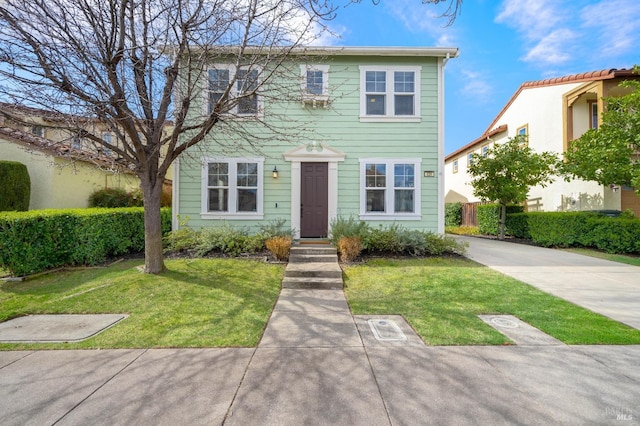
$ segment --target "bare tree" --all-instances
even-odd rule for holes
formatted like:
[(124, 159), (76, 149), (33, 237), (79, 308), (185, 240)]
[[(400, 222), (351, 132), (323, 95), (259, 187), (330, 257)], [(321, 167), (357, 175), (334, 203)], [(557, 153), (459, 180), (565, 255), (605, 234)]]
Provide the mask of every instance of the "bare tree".
[[(0, 93), (8, 100), (56, 111), (67, 117), (66, 129), (112, 152), (114, 161), (133, 171), (140, 178), (145, 208), (145, 273), (160, 273), (163, 269), (160, 203), (162, 185), (172, 162), (189, 148), (199, 143), (214, 130), (224, 136), (233, 135), (232, 140), (247, 139), (251, 146), (259, 147), (262, 138), (254, 132), (242, 132), (242, 120), (230, 120), (230, 115), (261, 107), (254, 102), (258, 92), (282, 99), (294, 91), (294, 85), (261, 91), (279, 74), (293, 71), (288, 60), (294, 51), (296, 58), (326, 27), (326, 21), (334, 17), (337, 9), (329, 0), (5, 0), (0, 5)], [(221, 58), (243, 71), (222, 78), (208, 74), (207, 65)], [(104, 122), (116, 137), (110, 141), (87, 129), (87, 119)], [(269, 128), (268, 120), (261, 120), (267, 130), (263, 135), (285, 135), (283, 130)], [(208, 93), (209, 109), (203, 110), (203, 87), (215, 88)]]

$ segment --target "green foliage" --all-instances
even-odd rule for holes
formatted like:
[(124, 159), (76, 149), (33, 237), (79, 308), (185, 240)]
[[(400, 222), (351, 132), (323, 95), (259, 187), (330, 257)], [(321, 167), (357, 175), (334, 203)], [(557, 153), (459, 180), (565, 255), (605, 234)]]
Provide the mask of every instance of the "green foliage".
[[(126, 208), (124, 209), (90, 209), (42, 210), (19, 213), (0, 213), (0, 267), (9, 270), (13, 275), (20, 276), (27, 275), (66, 265), (94, 265), (105, 261), (110, 257), (144, 250), (144, 210), (140, 208)], [(163, 233), (171, 229), (171, 211), (165, 210), (161, 212)]]
[(133, 202), (131, 195), (121, 188), (106, 188), (95, 191), (89, 196), (89, 207), (108, 208), (120, 208), (132, 206)]
[(455, 203), (445, 203), (445, 227), (456, 227), (462, 225), (462, 203), (459, 202)]
[[(495, 204), (480, 204), (477, 208), (478, 229), (480, 234), (487, 235), (498, 235), (499, 231), (501, 205)], [(523, 212), (524, 208), (523, 206), (513, 205), (509, 205), (506, 209), (507, 215), (514, 213), (519, 213)]]
[(221, 226), (202, 229), (194, 247), (196, 256), (204, 256), (213, 253), (220, 253), (234, 257), (244, 253), (253, 253), (262, 250), (264, 246), (264, 241), (260, 235), (255, 235), (251, 236), (246, 228), (236, 228), (226, 223)]
[(27, 167), (22, 163), (10, 161), (0, 161), (0, 211), (28, 211), (29, 207), (31, 183)]
[[(640, 191), (640, 164), (636, 155), (640, 150), (640, 85), (640, 81), (628, 80), (619, 85), (623, 87), (632, 88), (632, 92), (620, 97), (605, 97), (606, 110), (602, 112), (602, 123), (598, 129), (591, 129), (570, 144), (565, 155), (566, 161), (563, 168), (568, 178), (575, 177), (597, 182), (603, 185), (631, 185)], [(636, 65), (635, 72), (639, 70)]]
[(286, 219), (282, 218), (276, 218), (278, 219), (271, 220), (265, 224), (260, 226), (259, 234), (262, 239), (266, 241), (268, 239), (278, 237), (288, 237), (292, 239), (295, 234), (295, 230), (291, 228), (286, 227)]
[(331, 229), (329, 237), (330, 242), (336, 247), (338, 247), (339, 240), (344, 237), (350, 238), (351, 237), (359, 237), (362, 242), (369, 229), (368, 224), (360, 220), (353, 216), (345, 217), (340, 216), (331, 221)]
[(578, 246), (595, 248), (610, 253), (640, 253), (640, 219), (621, 217), (616, 218), (608, 217), (589, 212), (532, 212), (530, 213), (513, 214), (507, 216), (507, 233), (516, 237), (529, 239), (536, 244), (547, 247), (573, 247)]

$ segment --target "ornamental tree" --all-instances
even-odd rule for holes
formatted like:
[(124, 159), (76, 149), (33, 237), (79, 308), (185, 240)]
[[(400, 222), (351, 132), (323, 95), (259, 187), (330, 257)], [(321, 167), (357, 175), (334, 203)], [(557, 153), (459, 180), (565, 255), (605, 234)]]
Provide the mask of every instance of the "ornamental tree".
[(496, 144), (486, 152), (486, 156), (473, 154), (469, 172), (472, 177), (471, 183), (474, 189), (474, 194), (483, 201), (498, 203), (501, 207), (499, 239), (504, 239), (506, 215), (506, 205), (511, 204), (518, 204), (524, 202), (527, 198), (530, 187), (538, 185), (544, 187), (553, 180), (558, 162), (558, 158), (556, 154), (550, 152), (536, 153), (528, 146), (524, 136), (518, 136), (503, 143)]

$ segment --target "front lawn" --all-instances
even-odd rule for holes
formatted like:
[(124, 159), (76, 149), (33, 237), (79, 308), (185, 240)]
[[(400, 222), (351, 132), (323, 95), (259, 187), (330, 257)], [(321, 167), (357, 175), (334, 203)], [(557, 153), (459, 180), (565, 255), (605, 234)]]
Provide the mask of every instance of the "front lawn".
[(185, 259), (165, 261), (169, 271), (157, 276), (142, 274), (137, 268), (142, 261), (125, 261), (109, 267), (66, 272), (57, 272), (23, 282), (0, 282), (0, 321), (30, 314), (69, 314), (126, 313), (130, 316), (105, 332), (82, 342), (65, 344), (0, 344), (0, 349), (87, 348), (221, 347), (253, 347), (257, 345), (279, 293), (285, 266), (248, 260), (228, 259)]
[(550, 295), (474, 262), (460, 258), (427, 258), (423, 259), (381, 259), (371, 260), (361, 265), (345, 266), (345, 292), (353, 313), (357, 315), (402, 314), (428, 345), (497, 345), (510, 343), (507, 338), (477, 318), (478, 314), (511, 314), (568, 344), (640, 344), (640, 331), (632, 328)]

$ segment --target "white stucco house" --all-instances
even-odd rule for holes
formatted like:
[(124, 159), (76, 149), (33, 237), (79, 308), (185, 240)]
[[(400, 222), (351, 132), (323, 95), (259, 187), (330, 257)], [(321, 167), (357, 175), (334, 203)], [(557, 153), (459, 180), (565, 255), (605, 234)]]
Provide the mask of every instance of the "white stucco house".
[[(493, 144), (503, 142), (518, 135), (526, 135), (530, 147), (537, 152), (550, 151), (562, 155), (571, 141), (579, 137), (590, 128), (597, 128), (601, 118), (600, 112), (604, 109), (603, 97), (624, 95), (631, 89), (618, 86), (622, 80), (640, 78), (629, 69), (609, 69), (523, 83), (514, 94), (481, 136), (445, 157), (445, 202), (476, 202), (480, 200), (472, 194), (471, 177), (467, 172), (471, 153), (481, 154)], [(527, 207), (528, 211), (567, 211), (603, 209), (620, 210), (632, 209), (640, 217), (640, 199), (631, 188), (602, 186), (595, 182), (576, 180), (567, 182), (560, 177), (546, 187), (534, 187), (530, 189)]]

